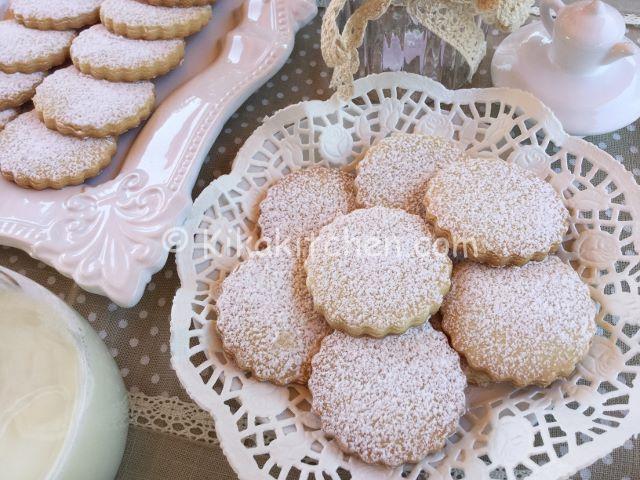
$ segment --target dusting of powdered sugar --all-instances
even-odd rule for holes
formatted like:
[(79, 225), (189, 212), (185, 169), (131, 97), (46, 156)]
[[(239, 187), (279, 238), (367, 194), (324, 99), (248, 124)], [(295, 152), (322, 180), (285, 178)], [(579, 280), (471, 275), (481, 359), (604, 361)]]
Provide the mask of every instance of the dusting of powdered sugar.
[(102, 25), (96, 25), (78, 34), (71, 47), (71, 56), (75, 63), (89, 63), (93, 68), (126, 69), (132, 69), (152, 66), (158, 63), (163, 62), (168, 58), (175, 55), (184, 48), (184, 40), (180, 39), (168, 40), (153, 40), (131, 39), (111, 33)]
[(19, 181), (26, 180), (41, 183), (48, 181), (56, 183), (68, 178), (79, 178), (86, 172), (94, 170), (112, 157), (116, 149), (116, 140), (110, 137), (99, 139), (88, 138), (82, 139), (63, 135), (47, 128), (39, 119), (34, 110), (23, 114), (8, 124), (0, 134), (0, 170)]
[(596, 328), (595, 322), (596, 308), (589, 294), (589, 290), (573, 269), (554, 255), (541, 262), (533, 262), (521, 267), (495, 268), (472, 262), (464, 262), (455, 266), (452, 281), (452, 287), (442, 307), (444, 331), (451, 337), (453, 347), (465, 356), (471, 366), (487, 373), (496, 381), (512, 381), (519, 385), (537, 384), (546, 385), (559, 376), (567, 376), (587, 351)]
[(10, 74), (4, 73), (0, 71), (0, 105), (6, 104), (15, 107), (20, 106), (15, 102), (23, 103), (29, 100), (29, 95), (35, 92), (35, 88), (41, 83), (45, 76), (43, 72), (39, 72), (28, 74), (18, 73)]
[(355, 192), (352, 176), (340, 170), (317, 166), (301, 170), (288, 174), (268, 189), (266, 196), (260, 204), (260, 215), (258, 221), (263, 239), (273, 243), (280, 243), (286, 240), (309, 239), (315, 237), (322, 227), (332, 222), (338, 215), (349, 213), (356, 207)]
[(12, 20), (0, 21), (0, 65), (30, 64), (43, 61), (50, 57), (61, 55), (68, 50), (75, 35), (74, 31), (45, 31), (27, 28)]
[(72, 19), (98, 12), (102, 0), (11, 0), (11, 9), (14, 15), (27, 18), (41, 20), (61, 20)]
[(7, 124), (12, 120), (18, 116), (18, 110), (13, 108), (7, 108), (9, 109), (0, 110), (0, 131), (2, 131)]
[(508, 163), (499, 159), (477, 158), (456, 162), (436, 173), (429, 183), (425, 199), (426, 214), (440, 229), (450, 232), (454, 245), (474, 243), (479, 253), (489, 252), (505, 257), (512, 255), (527, 257), (539, 252), (544, 253), (560, 243), (568, 227), (569, 215), (560, 196), (550, 184), (538, 178), (531, 172), (513, 163)]
[(36, 90), (36, 94), (33, 100), (37, 110), (45, 116), (63, 124), (87, 128), (101, 129), (109, 125), (115, 125), (136, 117), (154, 100), (154, 84), (148, 81), (136, 82), (113, 82), (93, 78), (78, 71), (73, 65), (66, 68), (58, 70), (46, 78)]
[(312, 360), (312, 372), (309, 382), (313, 409), (320, 417), (323, 432), (335, 437), (341, 447), (349, 453), (355, 453), (368, 463), (381, 463), (392, 466), (421, 461), (427, 454), (443, 447), (446, 438), (454, 433), (460, 417), (464, 414), (466, 379), (461, 369), (458, 355), (449, 347), (445, 335), (426, 325), (410, 329), (402, 335), (391, 335), (381, 339), (366, 337), (355, 337), (336, 331), (325, 338), (318, 353)]
[(366, 333), (377, 336), (392, 332), (398, 333), (412, 325), (422, 323), (437, 310), (450, 286), (451, 261), (442, 250), (421, 219), (402, 210), (383, 207), (375, 207), (368, 209), (361, 209), (339, 217), (332, 223), (322, 229), (312, 244), (306, 265), (308, 275), (307, 282), (316, 306), (334, 328), (343, 329), (355, 334)]
[(102, 3), (101, 10), (101, 15), (112, 22), (124, 24), (128, 27), (132, 28), (149, 26), (154, 27), (171, 29), (178, 24), (187, 24), (200, 21), (211, 14), (211, 8), (209, 5), (205, 6), (187, 7), (165, 7), (150, 5), (142, 1), (134, 0), (106, 0)]
[(217, 324), (225, 350), (231, 354), (241, 368), (252, 371), (257, 378), (280, 384), (295, 382), (305, 384), (309, 376), (311, 358), (317, 352), (321, 341), (332, 330), (321, 316), (314, 311), (312, 300), (305, 284), (305, 274), (302, 256), (290, 249), (279, 247), (271, 247), (265, 250), (254, 253), (223, 281), (220, 297), (217, 302), (218, 315)]
[(440, 169), (467, 156), (452, 140), (420, 134), (397, 133), (383, 139), (369, 149), (363, 159), (358, 163), (355, 183), (357, 190), (357, 199), (359, 204), (366, 207), (381, 206), (400, 208), (414, 214), (421, 215), (423, 210), (423, 200), (429, 179)]

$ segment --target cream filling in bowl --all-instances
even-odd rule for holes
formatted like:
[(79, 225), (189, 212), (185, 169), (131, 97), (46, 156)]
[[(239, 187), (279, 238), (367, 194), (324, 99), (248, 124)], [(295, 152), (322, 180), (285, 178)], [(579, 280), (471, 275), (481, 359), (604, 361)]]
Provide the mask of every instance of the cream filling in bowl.
[(26, 278), (0, 267), (0, 478), (32, 480), (113, 480), (123, 454), (128, 424), (128, 399), (118, 370), (109, 352), (88, 323), (53, 294)]
[(82, 368), (80, 355), (74, 341), (55, 314), (20, 292), (0, 291), (0, 404), (0, 464), (6, 478), (18, 478), (26, 480), (46, 478), (53, 468), (69, 433), (80, 390)]

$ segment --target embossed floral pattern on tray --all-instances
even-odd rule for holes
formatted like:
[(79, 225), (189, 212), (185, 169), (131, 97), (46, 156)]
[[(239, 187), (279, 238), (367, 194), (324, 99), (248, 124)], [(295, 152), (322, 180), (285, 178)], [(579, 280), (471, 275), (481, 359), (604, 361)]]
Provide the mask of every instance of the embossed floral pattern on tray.
[[(178, 267), (182, 285), (175, 298), (172, 314), (172, 363), (190, 396), (213, 415), (221, 447), (242, 479), (283, 479), (292, 474), (301, 479), (416, 479), (487, 478), (498, 473), (511, 480), (523, 472), (536, 479), (564, 478), (605, 455), (640, 430), (640, 281), (640, 191), (632, 176), (617, 161), (593, 145), (564, 133), (558, 121), (540, 102), (525, 92), (503, 89), (446, 91), (441, 85), (416, 75), (389, 73), (358, 80), (354, 97), (349, 101), (307, 102), (279, 111), (255, 132), (239, 153), (231, 173), (216, 180), (197, 199), (187, 223), (189, 243), (178, 255)], [(506, 384), (468, 390), (468, 411), (444, 449), (415, 464), (392, 469), (363, 463), (341, 453), (334, 441), (321, 432), (318, 419), (311, 411), (308, 389), (299, 386), (279, 387), (253, 380), (225, 356), (215, 331), (213, 306), (221, 281), (254, 242), (258, 204), (268, 186), (290, 171), (314, 164), (344, 165), (359, 157), (372, 143), (394, 131), (421, 131), (455, 138), (471, 155), (496, 155), (529, 168), (560, 191), (571, 213), (571, 225), (559, 254), (580, 273), (600, 305), (598, 334), (589, 353), (569, 379), (556, 382), (549, 387), (516, 389)]]

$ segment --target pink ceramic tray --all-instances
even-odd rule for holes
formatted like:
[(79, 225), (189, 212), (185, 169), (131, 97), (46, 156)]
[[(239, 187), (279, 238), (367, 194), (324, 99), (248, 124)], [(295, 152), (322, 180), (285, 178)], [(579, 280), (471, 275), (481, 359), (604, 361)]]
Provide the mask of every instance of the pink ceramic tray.
[[(296, 31), (317, 13), (314, 0), (219, 0), (214, 7), (214, 16), (207, 28), (189, 40), (185, 61), (178, 69), (156, 82), (159, 107), (145, 126), (120, 137), (117, 157), (101, 175), (81, 186), (40, 192), (22, 189), (0, 178), (0, 243), (20, 248), (72, 278), (84, 289), (107, 296), (119, 305), (127, 307), (137, 304), (152, 274), (164, 266), (168, 255), (167, 234), (171, 228), (182, 223), (192, 204), (191, 191), (204, 159), (228, 117), (261, 85), (278, 70), (290, 55)], [(6, 14), (8, 0), (0, 0), (0, 19)]]

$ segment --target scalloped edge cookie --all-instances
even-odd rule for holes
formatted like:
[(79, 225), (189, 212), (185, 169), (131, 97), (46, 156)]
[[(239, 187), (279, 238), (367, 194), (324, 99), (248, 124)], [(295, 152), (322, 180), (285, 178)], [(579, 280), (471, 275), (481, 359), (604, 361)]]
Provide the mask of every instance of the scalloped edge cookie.
[(393, 466), (409, 463), (417, 463), (430, 453), (441, 449), (449, 436), (455, 432), (466, 409), (465, 389), (467, 382), (461, 369), (458, 355), (449, 345), (445, 335), (426, 325), (409, 329), (404, 335), (393, 335), (380, 339), (368, 337), (353, 337), (337, 330), (323, 339), (319, 352), (312, 359), (312, 371), (309, 384), (313, 412), (320, 417), (322, 431), (335, 438), (342, 451), (358, 455), (364, 462)]
[[(11, 11), (15, 19), (20, 23), (31, 29), (48, 30), (74, 30), (98, 23), (101, 0), (94, 0), (90, 6), (90, 8), (82, 9), (74, 15), (65, 16), (55, 15), (46, 16), (37, 14), (29, 11), (28, 5), (24, 7), (15, 5), (21, 0), (12, 0), (11, 7)], [(60, 6), (53, 2), (52, 8), (60, 10)], [(37, 0), (40, 4), (45, 3), (41, 0)], [(81, 3), (76, 0), (74, 4)]]
[[(45, 73), (41, 72), (35, 72), (31, 74), (13, 73), (15, 74), (6, 74), (0, 71), (0, 110), (19, 107), (30, 100), (35, 94), (36, 87), (45, 79)], [(2, 93), (3, 89), (6, 93)], [(4, 82), (4, 89), (2, 85)]]
[[(111, 137), (98, 139), (66, 136), (47, 128), (40, 121), (34, 110), (19, 116), (8, 124), (0, 134), (0, 172), (3, 177), (21, 187), (42, 190), (47, 188), (60, 189), (67, 186), (81, 184), (89, 178), (96, 176), (110, 163), (117, 150), (116, 139)], [(74, 166), (73, 155), (79, 156), (86, 165), (74, 172), (69, 168)], [(43, 161), (43, 155), (58, 155), (58, 159), (48, 159), (45, 165), (37, 163)], [(56, 146), (59, 142), (64, 151), (56, 154)], [(36, 145), (38, 139), (43, 145)], [(69, 171), (61, 174), (66, 167)]]
[(306, 384), (311, 370), (312, 357), (319, 351), (321, 340), (333, 330), (314, 309), (312, 299), (305, 284), (304, 256), (297, 251), (276, 246), (264, 250), (252, 252), (246, 260), (242, 262), (224, 279), (215, 308), (218, 313), (216, 325), (224, 350), (241, 369), (252, 372), (254, 378), (280, 385), (293, 383)]
[[(461, 255), (465, 258), (496, 267), (525, 265), (531, 261), (541, 261), (559, 249), (570, 224), (570, 216), (559, 193), (554, 190), (552, 186), (529, 171), (515, 164), (506, 162), (498, 158), (483, 158), (461, 160), (440, 171), (430, 180), (424, 198), (424, 217), (431, 225), (435, 235), (448, 241), (454, 255)], [(495, 194), (489, 190), (497, 179), (503, 179), (508, 172), (511, 176), (510, 193), (516, 192), (516, 182), (520, 181), (524, 190), (517, 200), (523, 205), (509, 206), (509, 212), (513, 212), (517, 206), (523, 210), (526, 206), (520, 200), (525, 193), (531, 193), (535, 186), (537, 196), (532, 200), (539, 203), (528, 205), (529, 210), (524, 212), (507, 227), (497, 228), (478, 215), (493, 215), (494, 209), (481, 204), (480, 194), (490, 195), (489, 203)], [(554, 215), (544, 226), (546, 230), (531, 232), (524, 219), (533, 218), (529, 212), (550, 217)], [(490, 168), (501, 168), (490, 177), (482, 187), (470, 183), (469, 171), (486, 174)], [(457, 205), (458, 209), (452, 207), (455, 201), (467, 194), (469, 204)], [(463, 236), (458, 232), (464, 229), (474, 231)], [(455, 189), (464, 186), (462, 193)], [(467, 219), (463, 217), (473, 214), (473, 218)], [(512, 245), (518, 241), (517, 249)], [(504, 250), (499, 252), (496, 245)], [(459, 229), (455, 234), (452, 228)], [(493, 218), (494, 224), (499, 219)]]
[[(51, 45), (46, 45), (48, 52), (43, 52), (28, 59), (8, 58), (2, 58), (2, 54), (0, 51), (0, 70), (6, 73), (28, 73), (43, 72), (60, 65), (67, 61), (71, 44), (76, 35), (74, 31), (46, 31), (30, 29), (13, 20), (0, 21), (0, 27), (7, 24), (15, 28), (18, 27), (15, 33), (17, 36), (12, 38), (13, 42), (27, 43), (31, 43), (34, 38), (41, 37), (42, 42), (47, 37), (59, 37), (59, 45), (51, 49)], [(28, 38), (19, 37), (22, 32)]]
[[(153, 79), (169, 72), (178, 66), (184, 57), (185, 49), (185, 43), (183, 39), (167, 40), (157, 40), (153, 41), (140, 39), (131, 39), (117, 35), (111, 32), (102, 25), (96, 25), (80, 33), (71, 45), (70, 54), (72, 60), (77, 69), (83, 73), (98, 79), (108, 80), (114, 82), (134, 82)], [(147, 45), (159, 42), (167, 51), (162, 55), (158, 55), (154, 52), (149, 56), (154, 58), (149, 58), (137, 65), (129, 67), (109, 65), (105, 55), (100, 55), (100, 51), (95, 40), (91, 35), (105, 35), (107, 41), (109, 36), (115, 37), (118, 44), (111, 47), (112, 51), (107, 51), (103, 53), (121, 53), (120, 58), (126, 58), (127, 48), (119, 52), (120, 47), (124, 47), (128, 43), (131, 48), (145, 49), (146, 46), (153, 47), (158, 45)], [(96, 48), (92, 53), (87, 53), (87, 49)]]
[(423, 216), (423, 198), (429, 181), (437, 171), (453, 162), (466, 158), (466, 154), (453, 140), (416, 133), (396, 133), (382, 139), (369, 148), (362, 159), (357, 162), (355, 184), (357, 191), (357, 200), (359, 205), (364, 207), (383, 206), (393, 208), (399, 208), (416, 215)]
[(442, 329), (449, 337), (453, 347), (467, 362), (473, 381), (482, 383), (493, 382), (510, 382), (519, 387), (531, 385), (546, 386), (557, 379), (569, 376), (586, 353), (596, 332), (596, 305), (590, 295), (589, 289), (576, 272), (556, 256), (551, 256), (541, 262), (498, 268), (469, 261), (457, 264), (452, 275), (452, 287), (442, 306)]
[[(111, 136), (117, 136), (140, 125), (153, 111), (155, 104), (155, 90), (152, 82), (123, 83), (97, 79), (79, 72), (75, 67), (71, 66), (57, 71), (47, 77), (37, 89), (33, 100), (36, 111), (47, 127), (56, 130), (62, 134), (83, 137), (87, 136), (100, 138)], [(129, 101), (136, 100), (136, 108), (124, 115), (118, 115), (122, 112), (111, 111), (113, 117), (99, 124), (91, 123), (83, 114), (73, 109), (79, 105), (78, 98), (89, 103), (84, 110), (90, 112), (92, 108), (100, 108), (109, 109), (109, 99), (102, 96), (86, 96), (90, 89), (83, 82), (90, 86), (94, 84), (101, 89), (113, 90), (113, 96), (124, 101), (124, 89), (130, 93)], [(73, 92), (74, 88), (81, 89), (81, 93)], [(74, 94), (79, 96), (74, 99)], [(110, 116), (108, 111), (105, 116)]]
[[(212, 11), (210, 6), (181, 8), (161, 7), (142, 3), (135, 0), (105, 0), (101, 7), (100, 14), (101, 23), (113, 33), (135, 39), (153, 40), (183, 38), (196, 33), (206, 26), (212, 17)], [(166, 11), (167, 15), (183, 13), (185, 18), (171, 22), (167, 25), (162, 25), (158, 22), (151, 22), (150, 16), (144, 13), (145, 8), (151, 13), (154, 9), (161, 9)], [(117, 2), (131, 4), (141, 11), (134, 15), (136, 22), (125, 18), (121, 8), (117, 8)], [(190, 12), (183, 12), (186, 10), (193, 10)]]
[(314, 165), (285, 175), (270, 187), (259, 205), (259, 216), (257, 221), (262, 238), (269, 243), (280, 243), (284, 241), (309, 241), (318, 234), (321, 228), (330, 223), (339, 215), (349, 213), (356, 208), (356, 195), (353, 176), (339, 169)]
[[(384, 207), (373, 207), (368, 209), (358, 209), (346, 215), (339, 216), (334, 222), (324, 227), (312, 242), (305, 266), (307, 273), (307, 286), (313, 298), (315, 307), (332, 327), (354, 336), (366, 335), (379, 338), (392, 334), (401, 334), (410, 328), (423, 324), (439, 309), (444, 297), (450, 289), (451, 261), (446, 252), (441, 252), (436, 238), (432, 236), (422, 219), (403, 210)], [(404, 285), (396, 285), (384, 275), (400, 272)], [(409, 290), (407, 284), (415, 286), (415, 290)], [(384, 294), (379, 293), (379, 289), (384, 289)], [(390, 240), (391, 244), (383, 243)]]

